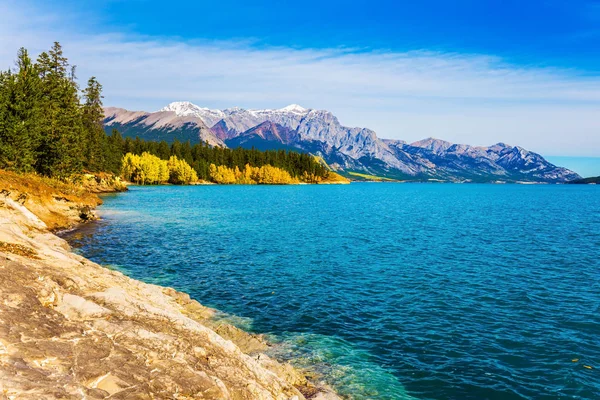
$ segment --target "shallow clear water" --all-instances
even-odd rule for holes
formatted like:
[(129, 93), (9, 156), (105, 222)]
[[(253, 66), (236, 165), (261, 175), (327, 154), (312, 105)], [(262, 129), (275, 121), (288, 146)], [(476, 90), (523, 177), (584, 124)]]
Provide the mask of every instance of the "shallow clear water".
[(461, 185), (441, 184), (359, 184), (335, 186), (250, 186), (132, 187), (129, 193), (107, 196), (101, 209), (104, 220), (67, 235), (67, 239), (85, 255), (99, 263), (112, 265), (133, 277), (187, 291), (200, 302), (236, 316), (238, 323), (270, 335), (281, 344), (274, 352), (301, 365), (313, 365), (342, 393), (358, 399), (505, 399), (600, 398), (600, 186)]

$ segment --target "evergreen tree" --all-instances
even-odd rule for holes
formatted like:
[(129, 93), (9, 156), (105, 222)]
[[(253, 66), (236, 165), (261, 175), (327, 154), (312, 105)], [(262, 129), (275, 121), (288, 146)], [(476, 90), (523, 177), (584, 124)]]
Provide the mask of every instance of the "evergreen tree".
[(136, 136), (135, 140), (133, 142), (133, 153), (139, 155), (141, 155), (144, 151), (145, 153), (146, 146), (145, 142), (143, 142), (140, 138)]
[(180, 141), (176, 139), (177, 140), (174, 140), (171, 146), (171, 155), (173, 155), (180, 159), (183, 158), (182, 155), (182, 149), (183, 149), (182, 145)]
[(124, 148), (125, 146), (124, 141), (119, 131), (113, 128), (111, 135), (104, 140), (104, 171), (119, 175), (121, 170), (122, 160), (123, 156), (125, 153)]
[(13, 145), (10, 140), (10, 128), (12, 124), (10, 117), (11, 91), (12, 93), (13, 78), (10, 71), (0, 72), (0, 166), (3, 168), (9, 168), (9, 161), (11, 158), (13, 150)]
[(171, 152), (170, 148), (167, 142), (163, 140), (163, 141), (159, 142), (157, 150), (157, 156), (164, 160), (168, 160), (170, 158)]
[(192, 150), (191, 149), (190, 141), (188, 139), (183, 145), (181, 151), (181, 158), (183, 158), (189, 165), (193, 162)]
[(82, 108), (82, 122), (85, 134), (85, 167), (91, 171), (101, 171), (105, 169), (106, 163), (104, 154), (106, 137), (103, 126), (104, 113), (102, 106), (102, 85), (97, 81), (95, 77), (91, 77), (84, 92), (84, 96), (85, 102)]
[(123, 151), (125, 154), (128, 153), (135, 153), (135, 150), (133, 140), (129, 137), (127, 137), (124, 142), (123, 147)]
[(37, 68), (33, 63), (26, 50), (22, 48), (18, 51), (17, 60), (17, 73), (3, 73), (1, 78), (0, 101), (0, 166), (3, 168), (26, 172), (32, 171), (35, 163), (37, 150), (40, 138), (40, 112), (41, 86)]
[(63, 56), (62, 48), (59, 43), (55, 42), (51, 50), (40, 55), (38, 61), (42, 83), (42, 101), (43, 117), (41, 121), (41, 131), (42, 135), (40, 150), (41, 155), (37, 161), (37, 171), (45, 175), (65, 177), (80, 171), (83, 159), (82, 154), (83, 130), (77, 84), (75, 82), (75, 71), (69, 64), (67, 58)]

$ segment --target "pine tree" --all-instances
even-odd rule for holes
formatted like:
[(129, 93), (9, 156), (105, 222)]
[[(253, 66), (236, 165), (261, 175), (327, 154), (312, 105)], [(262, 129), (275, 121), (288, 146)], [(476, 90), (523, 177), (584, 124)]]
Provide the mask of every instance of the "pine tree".
[(176, 139), (175, 139), (172, 144), (171, 147), (171, 155), (173, 155), (180, 159), (183, 158), (182, 155), (182, 145), (180, 141)]
[(140, 155), (144, 152), (145, 152), (146, 145), (137, 135), (135, 139), (133, 142), (133, 153), (139, 155)]
[(105, 147), (106, 135), (104, 131), (103, 124), (104, 114), (102, 106), (102, 85), (97, 81), (95, 77), (91, 77), (84, 92), (84, 96), (85, 102), (82, 108), (82, 120), (85, 136), (85, 167), (91, 171), (103, 171), (106, 166), (104, 151)]
[(123, 149), (124, 154), (131, 153), (135, 153), (135, 148), (133, 140), (129, 137), (127, 137), (126, 139), (125, 137)]
[(84, 134), (77, 85), (75, 81), (75, 69), (69, 65), (67, 58), (63, 56), (62, 48), (59, 43), (55, 42), (51, 50), (40, 55), (38, 62), (42, 81), (43, 95), (42, 102), (43, 116), (41, 129), (42, 135), (40, 149), (41, 154), (36, 165), (38, 172), (51, 176), (66, 177), (81, 170), (83, 158), (82, 153)]
[(170, 148), (167, 142), (163, 140), (163, 141), (159, 142), (157, 150), (157, 156), (164, 160), (168, 160), (170, 158), (171, 152)]
[(121, 169), (123, 155), (125, 154), (124, 147), (124, 141), (119, 131), (113, 128), (111, 135), (107, 137), (104, 141), (104, 161), (105, 163), (103, 171), (110, 172), (117, 175), (120, 173)]
[(0, 167), (5, 168), (9, 168), (8, 160), (10, 160), (13, 149), (13, 145), (10, 140), (10, 129), (12, 122), (10, 119), (10, 114), (9, 109), (11, 102), (11, 95), (13, 82), (13, 78), (10, 71), (0, 72)]
[(188, 139), (183, 145), (181, 151), (181, 158), (183, 158), (189, 165), (193, 162), (192, 150), (191, 149), (190, 141)]
[(32, 62), (26, 49), (22, 48), (18, 51), (17, 60), (17, 69), (16, 73), (7, 72), (2, 75), (0, 86), (2, 86), (0, 97), (0, 165), (4, 168), (24, 172), (29, 172), (33, 170), (36, 159), (36, 154), (40, 138), (40, 115), (41, 84), (36, 66)]

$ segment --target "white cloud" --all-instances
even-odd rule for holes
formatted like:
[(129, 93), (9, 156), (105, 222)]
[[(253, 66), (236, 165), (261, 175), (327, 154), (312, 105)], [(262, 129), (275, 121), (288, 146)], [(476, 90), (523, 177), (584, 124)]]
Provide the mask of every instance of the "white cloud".
[(25, 46), (35, 53), (48, 48), (53, 40), (60, 40), (70, 61), (78, 65), (78, 74), (82, 83), (93, 73), (104, 84), (105, 104), (134, 109), (154, 110), (173, 100), (189, 100), (207, 107), (223, 108), (234, 106), (253, 108), (279, 107), (295, 102), (308, 107), (330, 109), (344, 124), (371, 127), (382, 137), (412, 140), (433, 136), (461, 143), (489, 144), (501, 141), (517, 144), (547, 154), (600, 155), (600, 76), (584, 76), (573, 70), (511, 65), (496, 57), (419, 51), (403, 53), (377, 52), (360, 52), (347, 49), (301, 49), (260, 47), (241, 42), (189, 41), (137, 36), (116, 32), (97, 34), (77, 27), (76, 16), (44, 14), (34, 8), (26, 9), (13, 5), (0, 7), (0, 13), (7, 22), (0, 25), (0, 67), (11, 66), (18, 46)]

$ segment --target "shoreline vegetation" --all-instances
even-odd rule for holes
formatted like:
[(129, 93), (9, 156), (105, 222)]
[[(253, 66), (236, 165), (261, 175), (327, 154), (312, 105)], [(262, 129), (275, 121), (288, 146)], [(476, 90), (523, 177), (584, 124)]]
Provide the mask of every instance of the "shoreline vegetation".
[(123, 190), (123, 182), (111, 176), (81, 176), (78, 181), (69, 183), (51, 178), (0, 171), (0, 217), (4, 221), (0, 226), (0, 293), (5, 302), (0, 307), (4, 322), (0, 328), (0, 388), (5, 396), (24, 398), (78, 398), (83, 395), (93, 400), (111, 396), (140, 396), (144, 398), (179, 398), (336, 400), (340, 398), (312, 372), (296, 370), (291, 364), (278, 362), (263, 353), (271, 346), (261, 335), (251, 334), (213, 317), (216, 310), (205, 307), (185, 294), (170, 288), (143, 283), (72, 253), (68, 244), (52, 233), (95, 219), (94, 208), (102, 202), (96, 193)]

